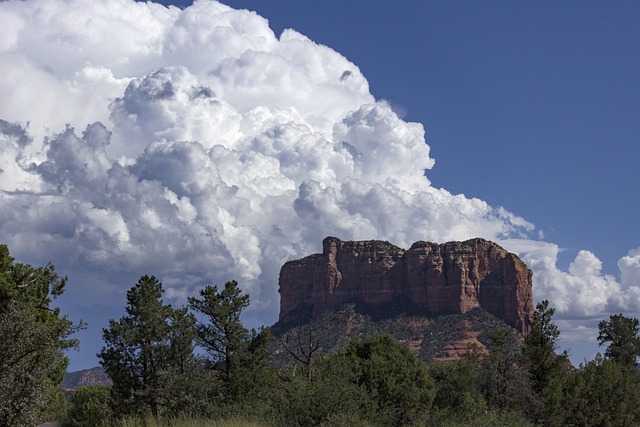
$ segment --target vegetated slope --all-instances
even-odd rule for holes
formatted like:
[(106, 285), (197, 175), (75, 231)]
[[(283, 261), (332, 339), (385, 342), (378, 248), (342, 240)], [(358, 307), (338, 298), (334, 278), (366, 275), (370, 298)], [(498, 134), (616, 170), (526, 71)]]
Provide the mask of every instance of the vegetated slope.
[(399, 315), (392, 317), (376, 319), (370, 315), (359, 312), (354, 304), (346, 304), (337, 309), (326, 311), (316, 318), (304, 324), (285, 329), (276, 324), (273, 328), (277, 338), (273, 346), (273, 352), (276, 363), (281, 364), (294, 361), (287, 348), (293, 351), (300, 351), (300, 346), (307, 349), (309, 342), (318, 343), (319, 347), (315, 354), (324, 353), (330, 354), (338, 350), (354, 338), (364, 338), (373, 334), (390, 334), (402, 342), (407, 343), (413, 352), (426, 362), (436, 359), (456, 359), (468, 351), (469, 346), (476, 346), (479, 351), (485, 351), (489, 343), (488, 332), (499, 327), (507, 327), (504, 322), (481, 308), (475, 308), (463, 314), (454, 314), (442, 315), (430, 318), (417, 315)]
[[(362, 339), (373, 334), (390, 334), (409, 346), (411, 350), (426, 362), (436, 359), (456, 359), (468, 352), (470, 345), (484, 352), (488, 346), (488, 332), (498, 327), (507, 326), (504, 322), (479, 307), (463, 314), (451, 314), (428, 318), (424, 316), (404, 314), (382, 319), (375, 318), (371, 315), (358, 312), (355, 304), (346, 304), (335, 310), (328, 310), (308, 323), (287, 329), (274, 325), (276, 337), (272, 350), (275, 362), (280, 365), (294, 361), (286, 347), (295, 351), (299, 345), (306, 346), (309, 340), (320, 343), (315, 355), (322, 353), (331, 354), (344, 346), (351, 340), (357, 337)], [(65, 389), (72, 390), (88, 385), (108, 385), (112, 383), (101, 366), (88, 369), (66, 373), (63, 383)]]

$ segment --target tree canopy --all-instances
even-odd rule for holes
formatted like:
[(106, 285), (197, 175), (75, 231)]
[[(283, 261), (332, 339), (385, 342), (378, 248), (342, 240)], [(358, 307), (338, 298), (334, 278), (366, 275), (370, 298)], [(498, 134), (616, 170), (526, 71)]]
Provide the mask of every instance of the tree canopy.
[(206, 322), (197, 322), (198, 338), (200, 344), (208, 354), (211, 362), (215, 367), (223, 372), (226, 377), (230, 375), (234, 353), (241, 348), (248, 338), (249, 332), (242, 324), (240, 320), (241, 313), (249, 304), (249, 296), (242, 293), (236, 281), (227, 281), (220, 293), (215, 285), (205, 286), (200, 292), (200, 298), (189, 298), (190, 307), (205, 316)]
[(605, 356), (624, 366), (636, 366), (636, 359), (640, 354), (640, 328), (638, 319), (625, 317), (621, 314), (617, 315), (611, 315), (609, 321), (601, 320), (598, 325), (599, 330), (598, 341), (600, 346), (608, 342), (609, 344), (605, 352)]
[(109, 327), (103, 330), (104, 346), (99, 354), (100, 362), (113, 382), (112, 393), (115, 413), (120, 414), (149, 412), (156, 418), (169, 394), (171, 372), (184, 371), (188, 365), (193, 363), (194, 319), (185, 309), (174, 309), (162, 302), (163, 286), (154, 276), (142, 276), (139, 280), (127, 293), (126, 315), (118, 320), (109, 320)]
[(263, 382), (268, 382), (272, 374), (266, 364), (269, 354), (267, 347), (273, 339), (269, 328), (263, 328), (259, 331), (249, 330), (241, 323), (241, 312), (249, 306), (249, 294), (243, 293), (236, 281), (228, 281), (219, 292), (217, 285), (209, 285), (200, 290), (200, 298), (189, 298), (189, 307), (204, 318), (196, 324), (198, 342), (207, 354), (209, 368), (213, 371), (219, 373), (225, 386), (227, 400), (234, 401), (254, 391)]
[(67, 279), (58, 275), (53, 265), (49, 264), (43, 267), (36, 267), (26, 264), (16, 263), (10, 255), (6, 245), (0, 245), (0, 397), (0, 425), (33, 425), (46, 416), (49, 405), (58, 405), (60, 391), (57, 389), (69, 363), (64, 351), (77, 347), (78, 341), (69, 337), (83, 327), (82, 322), (75, 324), (57, 308), (52, 305), (52, 300), (59, 297), (63, 294)]
[(359, 386), (363, 387), (376, 397), (379, 408), (379, 416), (389, 420), (391, 425), (406, 425), (414, 423), (423, 418), (431, 407), (435, 396), (435, 384), (429, 373), (426, 365), (414, 354), (410, 350), (407, 345), (399, 343), (397, 339), (389, 335), (373, 335), (362, 340), (354, 339), (331, 359), (350, 367), (352, 381)]

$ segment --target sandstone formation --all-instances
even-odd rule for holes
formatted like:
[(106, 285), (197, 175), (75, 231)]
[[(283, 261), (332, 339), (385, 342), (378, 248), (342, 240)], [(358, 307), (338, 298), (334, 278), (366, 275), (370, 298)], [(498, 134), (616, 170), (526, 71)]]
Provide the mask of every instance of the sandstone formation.
[(94, 367), (94, 368), (71, 372), (65, 374), (63, 382), (65, 389), (70, 390), (75, 390), (82, 386), (95, 385), (108, 385), (112, 384), (110, 379), (102, 367)]
[(404, 311), (431, 316), (443, 314), (461, 314), (479, 306), (524, 334), (528, 334), (533, 316), (532, 285), (532, 273), (518, 257), (492, 242), (478, 238), (465, 241), (440, 244), (420, 241), (413, 244), (408, 251), (383, 241), (343, 241), (332, 236), (323, 240), (323, 253), (288, 262), (282, 267), (279, 280), (281, 299), (279, 323), (283, 325), (300, 323), (316, 317), (324, 311), (352, 302), (380, 316)]
[(466, 326), (462, 332), (462, 336), (456, 339), (451, 340), (442, 350), (444, 356), (435, 358), (438, 360), (444, 361), (449, 360), (458, 360), (469, 353), (471, 351), (477, 352), (479, 354), (487, 354), (489, 349), (481, 342), (479, 340), (480, 332), (471, 330), (472, 326), (466, 321), (462, 323)]

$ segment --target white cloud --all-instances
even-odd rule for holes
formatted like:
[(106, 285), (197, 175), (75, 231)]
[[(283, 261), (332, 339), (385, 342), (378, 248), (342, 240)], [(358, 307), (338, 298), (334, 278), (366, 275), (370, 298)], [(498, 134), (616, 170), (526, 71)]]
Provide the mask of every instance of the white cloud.
[(640, 286), (640, 247), (629, 251), (627, 255), (621, 258), (618, 262), (618, 266), (621, 271), (621, 281), (624, 286)]
[[(557, 310), (559, 319), (580, 319), (588, 323), (590, 319), (605, 318), (607, 314), (622, 312), (628, 315), (637, 316), (640, 311), (640, 250), (631, 250), (628, 255), (620, 259), (618, 263), (621, 272), (619, 281), (615, 276), (602, 273), (602, 263), (591, 251), (580, 250), (569, 266), (568, 271), (563, 271), (557, 266), (559, 250), (558, 246), (552, 243), (529, 240), (508, 239), (500, 242), (505, 248), (520, 255), (533, 272), (534, 292), (535, 300), (549, 299)], [(593, 329), (587, 330), (565, 322), (575, 336), (578, 331), (585, 330), (584, 338), (592, 339)]]
[[(69, 291), (79, 304), (102, 304), (109, 289), (121, 293), (134, 283), (128, 279), (140, 274), (157, 274), (170, 289), (166, 295), (181, 300), (204, 283), (236, 279), (251, 293), (253, 316), (267, 323), (274, 321), (278, 311), (277, 276), (283, 261), (319, 250), (323, 236), (332, 234), (347, 239), (385, 239), (406, 247), (416, 240), (447, 241), (479, 236), (492, 239), (526, 238), (536, 230), (532, 224), (502, 208), (493, 208), (483, 201), (432, 187), (425, 173), (434, 166), (421, 124), (403, 121), (385, 101), (376, 101), (358, 67), (328, 47), (317, 44), (291, 29), (276, 38), (266, 20), (249, 11), (237, 11), (217, 2), (200, 0), (184, 10), (130, 0), (32, 0), (0, 3), (0, 98), (0, 241), (8, 243), (15, 256), (30, 262), (51, 261), (72, 278)], [(587, 316), (615, 307), (638, 307), (639, 249), (621, 260), (622, 283), (600, 272), (600, 262), (591, 252), (580, 252), (568, 273), (556, 269), (557, 245), (520, 240), (519, 246), (528, 245), (525, 258), (535, 272), (536, 286), (568, 316)]]

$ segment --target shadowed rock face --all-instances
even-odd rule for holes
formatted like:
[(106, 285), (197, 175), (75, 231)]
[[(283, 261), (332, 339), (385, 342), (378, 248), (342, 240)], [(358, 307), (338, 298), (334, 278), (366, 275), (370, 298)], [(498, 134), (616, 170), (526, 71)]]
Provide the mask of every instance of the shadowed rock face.
[(322, 312), (352, 301), (378, 316), (392, 315), (403, 310), (430, 315), (465, 313), (476, 307), (481, 307), (524, 334), (528, 334), (533, 316), (532, 285), (532, 273), (518, 257), (492, 242), (477, 238), (463, 242), (451, 242), (440, 244), (419, 241), (413, 244), (408, 251), (383, 241), (342, 241), (334, 236), (323, 240), (323, 253), (288, 262), (281, 269), (279, 283), (281, 297), (279, 324), (296, 324), (318, 316)]

